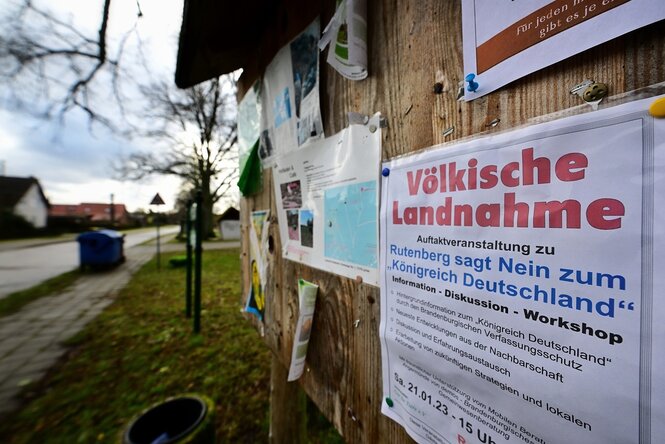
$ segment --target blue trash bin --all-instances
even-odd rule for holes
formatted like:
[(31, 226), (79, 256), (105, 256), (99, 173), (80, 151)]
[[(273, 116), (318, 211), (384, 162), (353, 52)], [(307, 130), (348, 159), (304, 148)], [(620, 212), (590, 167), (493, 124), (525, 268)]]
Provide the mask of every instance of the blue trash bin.
[(114, 230), (100, 230), (80, 234), (77, 238), (79, 244), (80, 260), (80, 266), (82, 270), (87, 266), (94, 268), (110, 267), (121, 263), (125, 260), (124, 251), (124, 235)]

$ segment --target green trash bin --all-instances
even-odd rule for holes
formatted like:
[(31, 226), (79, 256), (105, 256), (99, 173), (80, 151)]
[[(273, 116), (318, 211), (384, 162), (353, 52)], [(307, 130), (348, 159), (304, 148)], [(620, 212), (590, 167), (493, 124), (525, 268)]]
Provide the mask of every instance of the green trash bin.
[(134, 418), (123, 432), (121, 442), (125, 444), (214, 444), (215, 440), (214, 413), (214, 404), (209, 398), (199, 395), (185, 395), (177, 397), (170, 398), (163, 402), (153, 405)]

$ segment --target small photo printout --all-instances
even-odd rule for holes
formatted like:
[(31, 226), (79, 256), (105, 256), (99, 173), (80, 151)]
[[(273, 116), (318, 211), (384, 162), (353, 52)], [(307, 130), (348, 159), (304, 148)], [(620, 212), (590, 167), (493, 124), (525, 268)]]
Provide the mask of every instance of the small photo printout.
[(302, 205), (302, 195), (301, 184), (300, 180), (297, 180), (289, 182), (280, 184), (280, 189), (282, 197), (281, 202), (284, 209), (296, 208), (300, 208)]
[(312, 211), (304, 209), (300, 211), (300, 238), (302, 246), (312, 248), (313, 246), (313, 237), (314, 215)]

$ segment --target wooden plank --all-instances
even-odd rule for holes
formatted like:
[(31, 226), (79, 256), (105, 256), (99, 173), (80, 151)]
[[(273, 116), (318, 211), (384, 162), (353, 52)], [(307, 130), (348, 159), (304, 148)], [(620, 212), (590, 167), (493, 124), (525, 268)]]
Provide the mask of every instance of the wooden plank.
[(270, 403), (271, 402), (269, 440), (270, 444), (299, 444), (309, 442), (306, 438), (306, 423), (307, 419), (306, 404), (306, 396), (297, 382), (285, 383), (289, 370), (273, 355), (271, 366)]
[[(463, 77), (461, 26), (461, 1), (420, 0), (415, 2), (392, 0), (373, 0), (369, 2), (369, 78), (358, 83), (345, 80), (325, 63), (323, 53), (321, 69), (321, 104), (326, 134), (332, 134), (346, 127), (349, 110), (370, 114), (380, 110), (387, 119), (389, 127), (383, 131), (383, 159), (389, 158), (480, 133), (501, 131), (526, 123), (531, 119), (582, 104), (581, 99), (568, 93), (572, 86), (587, 78), (607, 83), (611, 94), (617, 94), (665, 81), (665, 22), (660, 22), (589, 50), (526, 77), (469, 104), (456, 101), (457, 84)], [(270, 236), (274, 248), (270, 255), (266, 313), (265, 341), (283, 366), (288, 368), (298, 310), (297, 278), (305, 278), (320, 286), (306, 369), (299, 383), (308, 395), (349, 442), (412, 443), (401, 427), (380, 414), (382, 390), (379, 332), (380, 301), (378, 288), (282, 259), (276, 213), (283, 210), (275, 204), (271, 172), (265, 169), (263, 191), (258, 196), (242, 201), (243, 245), (251, 211), (265, 209), (271, 210)], [(326, 19), (332, 16), (333, 0), (319, 6)], [(243, 273), (246, 290), (248, 283), (248, 263), (245, 259)], [(439, 81), (443, 86), (443, 93), (435, 94), (433, 85)], [(497, 117), (501, 123), (492, 129), (486, 125)], [(453, 126), (455, 132), (445, 137), (442, 131)], [(243, 246), (244, 259), (248, 250)]]

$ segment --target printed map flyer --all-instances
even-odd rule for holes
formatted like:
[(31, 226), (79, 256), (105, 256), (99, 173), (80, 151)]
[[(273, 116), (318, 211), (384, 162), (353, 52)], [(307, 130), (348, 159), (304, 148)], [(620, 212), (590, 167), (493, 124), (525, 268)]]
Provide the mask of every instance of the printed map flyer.
[(381, 335), (384, 394), (383, 413), (402, 425), (419, 443), (661, 443), (665, 416), (662, 364), (665, 333), (660, 315), (664, 312), (662, 267), (664, 254), (658, 248), (665, 240), (663, 211), (665, 120), (654, 120), (647, 112), (649, 101), (638, 102), (464, 143), (388, 162), (389, 176), (382, 180), (381, 233)]
[(278, 157), (273, 168), (274, 186), (278, 210), (278, 218), (283, 257), (350, 278), (361, 277), (365, 283), (378, 286), (378, 181), (381, 147), (381, 135), (378, 113), (369, 120), (368, 125), (352, 125), (334, 136), (312, 142), (298, 151)]
[(631, 31), (665, 18), (665, 2), (661, 0), (535, 0), (524, 1), (503, 0), (462, 0), (464, 73), (475, 73), (479, 88), (476, 92), (465, 91), (465, 100), (472, 100), (495, 90), (519, 78)]

